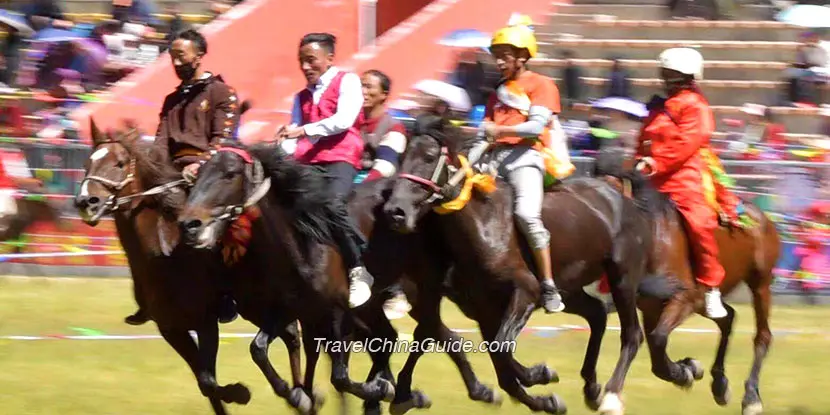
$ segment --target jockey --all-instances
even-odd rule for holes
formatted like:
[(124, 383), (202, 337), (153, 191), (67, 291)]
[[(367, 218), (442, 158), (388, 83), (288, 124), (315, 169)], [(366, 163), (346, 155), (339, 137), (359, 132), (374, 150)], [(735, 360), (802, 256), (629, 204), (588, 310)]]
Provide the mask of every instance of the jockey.
[(311, 33), (303, 37), (299, 46), (299, 62), (308, 85), (296, 95), (292, 112), (292, 124), (280, 127), (277, 133), (278, 140), (294, 140), (296, 145), (292, 151), (285, 141), (282, 146), (299, 162), (316, 166), (332, 177), (329, 191), (336, 217), (330, 218), (336, 225), (332, 227), (333, 236), (349, 272), (350, 290), (349, 307), (358, 307), (370, 299), (373, 279), (362, 263), (362, 249), (366, 246), (365, 239), (349, 216), (344, 200), (352, 188), (357, 171), (363, 167), (361, 161), (364, 145), (359, 128), (362, 122), (362, 110), (364, 102), (360, 77), (355, 74), (343, 71), (333, 65), (336, 37), (327, 33)]
[[(203, 56), (207, 53), (207, 43), (203, 35), (194, 30), (185, 30), (175, 35), (170, 49), (170, 55), (175, 72), (181, 82), (172, 93), (166, 97), (160, 114), (160, 120), (155, 139), (154, 145), (168, 155), (173, 165), (189, 180), (193, 180), (201, 163), (205, 161), (209, 148), (223, 139), (230, 138), (237, 121), (239, 104), (234, 90), (224, 82), (221, 76), (206, 72), (201, 65)], [(220, 299), (219, 322), (226, 323), (233, 321), (238, 316), (231, 295), (223, 294)], [(139, 310), (124, 320), (129, 324), (134, 325), (144, 324), (150, 319), (139, 301)]]
[(368, 181), (380, 178), (393, 176), (396, 172), (407, 143), (406, 130), (403, 124), (388, 113), (385, 105), (390, 91), (391, 81), (387, 75), (377, 70), (369, 70), (362, 75), (363, 107), (363, 118), (359, 128), (364, 140), (364, 148), (361, 162), (362, 168), (356, 182)]
[(639, 141), (637, 170), (649, 177), (661, 192), (668, 194), (686, 221), (693, 259), (696, 264), (697, 282), (706, 287), (705, 300), (706, 314), (711, 318), (721, 318), (727, 315), (718, 287), (725, 276), (725, 271), (718, 259), (718, 248), (714, 233), (718, 225), (716, 212), (706, 199), (703, 178), (710, 174), (702, 154), (715, 127), (713, 113), (708, 103), (697, 87), (695, 81), (702, 78), (703, 58), (698, 51), (688, 48), (674, 48), (663, 51), (660, 56), (661, 74), (668, 98), (655, 97), (650, 104), (650, 113), (641, 130)]
[(549, 78), (531, 71), (527, 67), (527, 61), (536, 55), (537, 49), (536, 39), (530, 28), (522, 25), (504, 27), (493, 35), (490, 49), (503, 76), (495, 93), (491, 95), (486, 106), (485, 119), (481, 126), (477, 142), (469, 154), (470, 163), (476, 165), (491, 145), (491, 141), (495, 142), (490, 164), (513, 188), (515, 195), (514, 213), (520, 228), (527, 238), (532, 251), (541, 287), (542, 305), (547, 313), (560, 312), (565, 307), (552, 275), (549, 240), (550, 236), (541, 219), (545, 175), (548, 170), (543, 147), (548, 145), (551, 139), (549, 127), (555, 124), (555, 114), (560, 111), (559, 95), (555, 83)]

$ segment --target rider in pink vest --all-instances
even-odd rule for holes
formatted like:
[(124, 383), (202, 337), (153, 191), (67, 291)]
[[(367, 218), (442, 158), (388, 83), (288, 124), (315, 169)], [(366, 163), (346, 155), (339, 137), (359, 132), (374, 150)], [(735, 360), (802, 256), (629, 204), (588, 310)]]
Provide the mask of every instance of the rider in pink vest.
[(308, 86), (296, 94), (292, 116), (292, 124), (279, 128), (278, 139), (297, 141), (293, 152), (294, 158), (302, 163), (316, 166), (332, 177), (330, 190), (333, 216), (332, 235), (349, 270), (350, 290), (350, 307), (357, 307), (370, 299), (373, 278), (363, 266), (361, 257), (367, 241), (350, 219), (345, 204), (345, 198), (351, 190), (357, 172), (362, 166), (361, 159), (364, 143), (359, 127), (362, 122), (363, 97), (361, 79), (355, 74), (342, 71), (333, 65), (336, 37), (327, 33), (311, 33), (302, 38), (299, 48), (299, 61)]

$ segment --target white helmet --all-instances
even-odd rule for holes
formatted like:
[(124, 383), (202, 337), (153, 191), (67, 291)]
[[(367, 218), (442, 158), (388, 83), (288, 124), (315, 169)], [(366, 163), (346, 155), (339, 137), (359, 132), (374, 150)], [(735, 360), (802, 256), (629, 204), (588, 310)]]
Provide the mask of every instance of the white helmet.
[(662, 68), (673, 70), (688, 75), (692, 75), (697, 80), (703, 79), (703, 65), (704, 61), (702, 55), (697, 50), (689, 48), (672, 48), (663, 51), (659, 57), (660, 64)]

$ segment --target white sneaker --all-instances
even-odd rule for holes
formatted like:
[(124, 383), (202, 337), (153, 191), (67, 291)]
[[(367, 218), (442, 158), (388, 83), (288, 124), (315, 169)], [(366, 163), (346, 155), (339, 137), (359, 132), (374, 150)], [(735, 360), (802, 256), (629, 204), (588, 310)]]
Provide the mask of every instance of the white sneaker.
[(400, 293), (386, 301), (384, 305), (384, 312), (388, 320), (398, 319), (404, 317), (412, 308), (408, 302), (405, 294)]
[(352, 269), (349, 273), (350, 287), (349, 304), (351, 308), (359, 307), (369, 300), (371, 296), (371, 279), (364, 267), (357, 267)]
[(718, 288), (713, 288), (705, 293), (705, 303), (706, 313), (708, 317), (714, 319), (726, 317), (728, 313), (724, 306), (721, 298), (721, 294)]

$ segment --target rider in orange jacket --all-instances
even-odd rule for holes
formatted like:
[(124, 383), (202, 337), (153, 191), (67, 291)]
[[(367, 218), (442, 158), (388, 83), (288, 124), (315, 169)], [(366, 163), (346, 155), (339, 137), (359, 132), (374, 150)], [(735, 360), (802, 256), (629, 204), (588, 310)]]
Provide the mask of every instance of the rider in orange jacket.
[(701, 150), (706, 149), (715, 127), (713, 113), (708, 103), (698, 90), (695, 81), (702, 78), (703, 59), (700, 53), (693, 49), (685, 48), (674, 48), (663, 51), (660, 56), (661, 73), (668, 99), (652, 99), (650, 111), (641, 131), (639, 142), (637, 170), (650, 177), (658, 190), (669, 195), (688, 224), (688, 235), (696, 267), (697, 281), (708, 289), (705, 294), (706, 313), (711, 318), (720, 318), (727, 315), (718, 289), (726, 273), (718, 260), (718, 246), (713, 233), (718, 226), (717, 212), (707, 202), (704, 192), (704, 176), (710, 174)]

